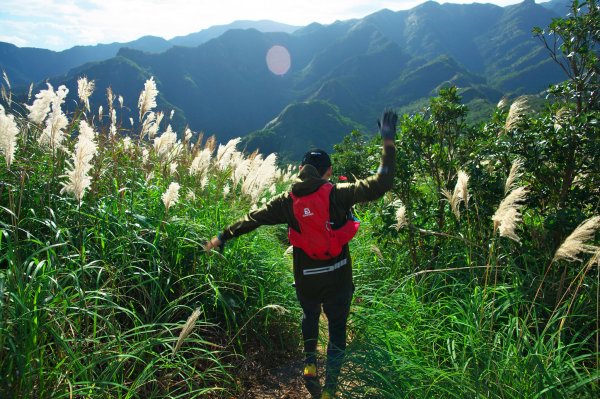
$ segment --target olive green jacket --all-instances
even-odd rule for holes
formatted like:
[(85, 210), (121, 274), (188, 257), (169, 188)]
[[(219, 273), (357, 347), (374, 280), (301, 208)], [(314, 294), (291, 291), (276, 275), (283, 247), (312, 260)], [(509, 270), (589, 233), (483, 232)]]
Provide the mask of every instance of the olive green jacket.
[[(395, 172), (395, 146), (384, 146), (380, 167), (375, 175), (352, 183), (336, 183), (330, 194), (330, 216), (333, 228), (340, 227), (346, 222), (352, 206), (358, 203), (375, 200), (381, 197), (392, 188)], [(316, 260), (311, 258), (300, 248), (294, 247), (293, 255), (294, 275), (297, 290), (303, 293), (317, 295), (327, 289), (342, 288), (352, 284), (352, 269), (348, 245), (346, 244), (338, 257), (328, 260)], [(287, 224), (289, 228), (299, 231), (299, 226), (293, 212), (293, 205), (290, 193), (286, 192), (274, 198), (261, 208), (253, 211), (223, 230), (220, 237), (225, 241), (252, 231), (262, 225)], [(327, 181), (320, 176), (316, 169), (310, 165), (305, 165), (300, 172), (297, 179), (292, 186), (292, 193), (297, 196), (304, 196), (314, 192)], [(325, 270), (332, 265), (336, 265), (335, 270), (321, 273), (305, 273), (305, 270)]]

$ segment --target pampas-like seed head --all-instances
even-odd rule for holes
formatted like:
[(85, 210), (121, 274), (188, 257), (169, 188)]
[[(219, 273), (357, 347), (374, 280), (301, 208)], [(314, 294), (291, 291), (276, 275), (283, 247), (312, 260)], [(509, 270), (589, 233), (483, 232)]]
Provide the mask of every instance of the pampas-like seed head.
[[(48, 88), (39, 92), (35, 97), (36, 98), (31, 106), (25, 105), (29, 112), (28, 117), (32, 122), (40, 124), (45, 120), (47, 115), (50, 111), (50, 109), (52, 102), (55, 97), (55, 93), (53, 87), (50, 83), (46, 83)], [(30, 90), (33, 89), (31, 85)]]
[(565, 260), (570, 262), (582, 260), (577, 257), (581, 253), (591, 253), (598, 257), (598, 251), (600, 251), (600, 247), (585, 243), (593, 239), (597, 230), (600, 229), (600, 216), (594, 216), (584, 221), (568, 236), (556, 252), (553, 261)]
[(184, 140), (185, 142), (189, 142), (193, 135), (191, 129), (187, 128), (186, 129), (184, 135)]
[(516, 180), (522, 176), (520, 171), (524, 161), (518, 158), (513, 161), (509, 175), (505, 183), (505, 187), (504, 192), (505, 195), (516, 187), (515, 184)]
[(200, 183), (200, 187), (203, 189), (205, 189), (207, 186), (209, 182), (209, 178), (208, 175), (204, 175), (201, 179)]
[(457, 181), (453, 192), (452, 193), (445, 189), (442, 189), (442, 193), (446, 198), (450, 204), (451, 208), (457, 219), (460, 219), (460, 203), (463, 202), (465, 203), (465, 207), (468, 207), (469, 196), (468, 191), (468, 187), (469, 175), (465, 172), (461, 170), (457, 175)]
[(106, 90), (107, 101), (109, 108), (109, 110), (112, 110), (114, 101), (115, 101), (115, 97), (111, 87), (108, 87)]
[(83, 77), (78, 79), (77, 84), (78, 82), (78, 94), (79, 98), (85, 106), (85, 108), (89, 113), (90, 109), (89, 98), (92, 94), (94, 90), (95, 86), (94, 81), (88, 81), (87, 77)]
[(172, 155), (172, 151), (177, 143), (177, 137), (176, 133), (172, 129), (170, 125), (169, 125), (164, 133), (160, 136), (154, 139), (154, 148), (157, 154), (161, 159), (165, 159)]
[[(144, 89), (141, 93), (138, 101), (139, 115), (139, 119), (141, 123), (146, 113), (152, 110), (157, 105), (156, 100), (158, 93), (155, 82), (153, 76), (145, 82)], [(119, 101), (121, 102), (121, 97), (119, 97)]]
[(497, 108), (502, 109), (506, 107), (507, 107), (509, 102), (507, 97), (505, 96), (503, 96), (499, 102), (498, 101)]
[(568, 108), (566, 107), (562, 107), (556, 112), (555, 117), (554, 127), (556, 131), (562, 129), (564, 124), (568, 123), (568, 121), (571, 115), (572, 115), (572, 111)]
[(402, 204), (396, 211), (396, 222), (395, 227), (398, 231), (399, 230), (408, 225), (408, 221), (406, 215), (406, 207)]
[(123, 149), (127, 151), (130, 150), (133, 146), (133, 144), (131, 138), (128, 136), (123, 139)]
[(162, 194), (161, 198), (164, 204), (167, 211), (168, 211), (170, 207), (178, 202), (179, 198), (179, 193), (180, 185), (175, 182), (171, 182), (166, 192)]
[(521, 221), (521, 215), (520, 211), (526, 198), (528, 191), (526, 187), (518, 187), (503, 199), (492, 218), (494, 222), (494, 231), (499, 230), (500, 236), (510, 238), (517, 242), (520, 242), (520, 238), (516, 235), (515, 230), (517, 222)]
[(210, 136), (206, 141), (204, 147), (204, 149), (209, 149), (211, 153), (213, 153), (216, 147), (216, 136), (212, 135), (214, 136)]
[(0, 105), (0, 153), (4, 154), (7, 166), (9, 169), (12, 163), (17, 144), (17, 136), (19, 132), (18, 126), (14, 120), (14, 116), (10, 114), (5, 114), (4, 108)]
[(96, 134), (93, 129), (89, 126), (85, 120), (80, 121), (78, 141), (75, 146), (72, 161), (72, 168), (67, 170), (66, 176), (70, 179), (66, 183), (62, 183), (63, 187), (61, 192), (67, 192), (73, 194), (80, 203), (86, 190), (91, 184), (91, 179), (88, 174), (92, 167), (91, 162), (92, 158), (97, 154), (97, 146), (95, 140)]
[(522, 121), (525, 116), (531, 109), (527, 96), (521, 96), (514, 101), (509, 110), (505, 125), (505, 130), (508, 131), (513, 129)]
[(212, 152), (209, 148), (205, 148), (194, 158), (190, 166), (189, 171), (189, 175), (199, 175), (204, 173), (209, 167), (211, 162)]
[(173, 351), (174, 356), (181, 346), (183, 342), (189, 335), (193, 330), (198, 319), (201, 313), (200, 308), (196, 308), (193, 312), (188, 319), (182, 328), (179, 336)]
[[(51, 103), (51, 111), (46, 120), (46, 126), (39, 138), (39, 143), (43, 146), (50, 147), (53, 151), (58, 148), (61, 148), (65, 135), (64, 129), (68, 126), (68, 120), (62, 111), (61, 106), (64, 102), (69, 90), (63, 85), (58, 88), (58, 90), (52, 93)], [(36, 105), (34, 101), (33, 109)]]
[(252, 161), (250, 165), (249, 170), (242, 184), (242, 192), (250, 197), (254, 202), (258, 200), (265, 190), (269, 188), (275, 179), (277, 168), (276, 164), (277, 158), (275, 154), (271, 154), (264, 159), (258, 154)]

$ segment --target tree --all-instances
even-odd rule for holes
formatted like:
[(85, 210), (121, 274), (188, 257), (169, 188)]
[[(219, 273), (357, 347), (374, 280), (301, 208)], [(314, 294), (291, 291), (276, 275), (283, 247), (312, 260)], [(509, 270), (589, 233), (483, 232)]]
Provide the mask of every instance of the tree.
[(578, 171), (578, 161), (582, 143), (588, 139), (585, 135), (598, 130), (593, 127), (589, 128), (585, 126), (588, 119), (585, 115), (599, 110), (599, 82), (600, 66), (598, 60), (598, 45), (600, 38), (600, 12), (598, 8), (597, 0), (589, 0), (581, 2), (573, 0), (570, 8), (571, 12), (566, 18), (554, 18), (546, 31), (538, 27), (533, 29), (533, 33), (544, 45), (549, 52), (551, 57), (561, 68), (565, 73), (568, 79), (564, 82), (551, 88), (550, 93), (555, 95), (564, 102), (568, 110), (570, 105), (574, 104), (574, 119), (586, 121), (576, 129), (565, 129), (561, 132), (564, 136), (566, 161), (560, 191), (559, 206), (564, 207)]

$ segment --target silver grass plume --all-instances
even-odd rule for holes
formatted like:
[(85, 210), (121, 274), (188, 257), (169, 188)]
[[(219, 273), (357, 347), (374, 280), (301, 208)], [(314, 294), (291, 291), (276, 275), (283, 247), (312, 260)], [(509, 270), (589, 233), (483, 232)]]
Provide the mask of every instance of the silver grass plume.
[(95, 84), (93, 80), (89, 82), (86, 76), (78, 79), (77, 83), (78, 85), (78, 96), (84, 105), (86, 110), (89, 112), (90, 110), (89, 98), (92, 94), (95, 88)]
[(111, 114), (111, 123), (109, 133), (110, 136), (112, 137), (116, 136), (117, 132), (116, 117), (116, 111), (113, 107)]
[(178, 164), (177, 162), (172, 162), (169, 166), (169, 170), (171, 175), (173, 175), (177, 172)]
[(505, 126), (505, 130), (508, 131), (513, 129), (520, 123), (531, 108), (529, 104), (528, 98), (525, 96), (520, 96), (512, 103), (506, 120)]
[(568, 124), (568, 121), (571, 115), (572, 115), (572, 111), (568, 108), (566, 107), (562, 107), (556, 112), (555, 117), (554, 127), (556, 131), (557, 131), (563, 128), (563, 125)]
[(10, 170), (11, 163), (12, 164), (17, 145), (17, 137), (19, 130), (12, 114), (5, 114), (4, 108), (0, 105), (0, 153), (4, 154), (7, 166)]
[(201, 313), (200, 308), (196, 308), (192, 313), (182, 328), (179, 336), (173, 351), (174, 356), (181, 346), (183, 342), (190, 334), (193, 330), (198, 319)]
[(69, 180), (65, 183), (62, 183), (63, 187), (60, 193), (67, 192), (73, 194), (80, 203), (86, 190), (91, 185), (91, 179), (88, 174), (92, 167), (91, 162), (97, 151), (97, 146), (95, 142), (96, 134), (92, 128), (83, 119), (80, 123), (78, 140), (75, 146), (71, 167), (67, 171), (66, 176)]
[(176, 133), (172, 129), (170, 125), (169, 125), (164, 133), (158, 137), (154, 139), (154, 149), (160, 159), (164, 160), (168, 158), (171, 153), (177, 142), (177, 137)]
[(103, 116), (103, 107), (101, 104), (98, 108), (98, 117), (99, 121), (101, 121)]
[(123, 140), (123, 149), (127, 151), (130, 150), (133, 146), (133, 144), (131, 138), (128, 136), (126, 136)]
[(216, 137), (213, 135), (206, 140), (204, 147), (206, 149), (210, 149), (212, 153), (214, 151), (216, 147)]
[(522, 220), (520, 212), (524, 204), (528, 191), (526, 187), (518, 187), (509, 193), (502, 201), (492, 218), (494, 222), (494, 232), (498, 229), (500, 237), (506, 237), (520, 243), (520, 239), (515, 232), (516, 224)]
[(142, 123), (142, 129), (141, 138), (143, 138), (147, 135), (150, 139), (154, 138), (157, 134), (160, 127), (160, 124), (164, 116), (164, 112), (159, 112), (155, 113), (151, 111), (147, 113), (147, 114)]
[(172, 205), (176, 204), (179, 200), (179, 193), (180, 185), (175, 182), (171, 182), (166, 192), (162, 194), (161, 198), (164, 204), (167, 211), (169, 210)]
[(233, 168), (232, 174), (233, 186), (237, 187), (240, 182), (247, 176), (250, 170), (250, 166), (253, 161), (244, 157), (241, 153), (237, 152), (232, 160)]
[(191, 139), (193, 135), (193, 134), (191, 130), (192, 129), (186, 128), (184, 135), (184, 142), (189, 142)]
[(50, 111), (51, 105), (54, 98), (55, 94), (53, 87), (50, 83), (46, 83), (48, 88), (39, 92), (39, 93), (35, 95), (35, 99), (32, 105), (25, 105), (29, 112), (28, 119), (35, 123), (40, 124), (45, 120), (47, 115)]
[(468, 207), (469, 196), (468, 191), (468, 187), (469, 175), (463, 171), (459, 171), (457, 175), (457, 181), (454, 189), (452, 193), (445, 189), (442, 190), (442, 193), (446, 198), (450, 204), (451, 208), (457, 219), (460, 219), (460, 203), (464, 201), (465, 207)]
[(396, 224), (392, 225), (397, 229), (395, 230), (399, 230), (408, 225), (408, 221), (406, 215), (406, 207), (402, 204), (400, 204), (400, 205), (397, 209), (395, 214), (396, 218)]
[(508, 98), (505, 96), (504, 95), (498, 103), (496, 108), (503, 109), (508, 106)]
[(600, 247), (586, 243), (593, 240), (596, 232), (600, 227), (600, 216), (594, 216), (584, 221), (568, 236), (556, 252), (553, 261), (565, 260), (570, 262), (582, 260), (577, 257), (581, 253), (595, 254), (596, 257), (599, 250), (600, 252)]
[(108, 87), (106, 90), (107, 101), (109, 109), (109, 113), (113, 108), (113, 104), (115, 100), (115, 96), (113, 92), (111, 87)]
[(241, 142), (241, 138), (235, 138), (230, 140), (227, 144), (223, 145), (219, 144), (217, 151), (216, 160), (219, 170), (226, 170), (231, 164), (231, 160), (234, 155), (237, 151), (236, 149), (237, 145)]
[(8, 104), (9, 108), (11, 105), (12, 99), (9, 100), (9, 96), (4, 85), (2, 85), (0, 89), (1, 96), (3, 101), (4, 101)]
[(275, 154), (271, 154), (264, 159), (259, 155), (254, 158), (247, 175), (242, 184), (242, 192), (250, 197), (253, 201), (257, 201), (265, 190), (272, 184), (275, 178), (277, 168), (276, 165), (277, 158)]
[(64, 130), (68, 125), (68, 120), (61, 108), (69, 91), (63, 84), (54, 94), (51, 103), (51, 110), (46, 120), (46, 126), (39, 139), (39, 143), (43, 146), (47, 146), (54, 150), (62, 147), (62, 142), (65, 138), (65, 134)]
[(190, 166), (189, 171), (189, 175), (201, 175), (210, 167), (212, 155), (212, 151), (208, 148), (204, 148), (193, 160)]
[(203, 189), (204, 189), (208, 186), (209, 180), (209, 179), (208, 175), (204, 175), (201, 179), (200, 183), (200, 187)]
[(3, 78), (5, 82), (8, 89), (8, 94), (3, 84), (2, 89), (2, 96), (4, 100), (7, 104), (9, 108), (11, 107), (12, 103), (12, 91), (10, 81), (5, 71), (3, 71)]
[[(153, 109), (157, 105), (156, 100), (158, 93), (155, 82), (153, 77), (152, 77), (146, 81), (144, 85), (144, 89), (141, 93), (138, 101), (139, 117), (140, 123), (145, 115), (145, 114)], [(122, 98), (120, 96), (119, 100)]]
[(523, 161), (518, 158), (513, 161), (509, 175), (505, 183), (504, 195), (506, 195), (512, 190), (516, 188), (515, 181), (520, 178), (522, 174), (520, 171), (523, 165)]
[(158, 112), (157, 111), (155, 120), (153, 125), (150, 126), (148, 130), (148, 137), (152, 139), (153, 138), (158, 134), (158, 129), (159, 131), (161, 121), (164, 117), (164, 113), (162, 112)]

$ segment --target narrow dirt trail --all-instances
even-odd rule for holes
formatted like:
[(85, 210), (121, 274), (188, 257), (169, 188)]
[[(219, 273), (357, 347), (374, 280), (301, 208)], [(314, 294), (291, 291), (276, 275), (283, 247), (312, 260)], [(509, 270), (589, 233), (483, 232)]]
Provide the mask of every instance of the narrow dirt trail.
[(263, 374), (254, 379), (246, 379), (243, 383), (247, 389), (238, 399), (305, 399), (318, 398), (321, 396), (312, 396), (309, 392), (301, 375), (302, 369), (302, 362), (296, 362), (292, 364), (286, 364), (270, 369), (263, 369)]
[[(289, 345), (297, 349), (292, 352), (271, 352), (271, 356), (267, 357), (266, 353), (261, 351), (247, 356), (243, 365), (239, 365), (239, 384), (244, 388), (242, 393), (234, 399), (320, 399), (321, 387), (324, 382), (323, 374), (318, 381), (307, 382), (302, 376), (302, 371), (304, 366), (303, 357), (299, 347), (295, 345)], [(320, 362), (320, 373), (322, 373), (324, 360), (326, 356), (326, 344), (325, 340), (328, 335), (327, 328), (327, 321), (323, 313), (321, 317), (319, 336), (321, 341), (317, 349)]]

